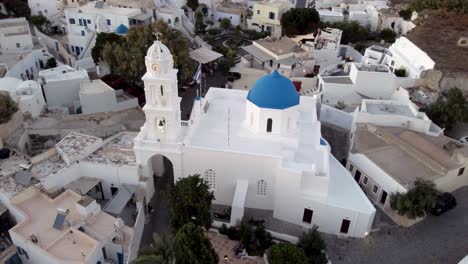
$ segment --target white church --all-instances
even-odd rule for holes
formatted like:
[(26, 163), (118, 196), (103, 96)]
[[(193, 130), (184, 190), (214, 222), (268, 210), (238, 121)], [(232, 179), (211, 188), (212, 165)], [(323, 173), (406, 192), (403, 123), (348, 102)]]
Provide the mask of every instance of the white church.
[[(211, 88), (203, 99), (197, 96), (189, 121), (182, 121), (177, 86), (177, 70), (173, 66), (173, 58), (168, 48), (157, 40), (149, 49), (145, 60), (147, 72), (142, 78), (145, 85), (146, 104), (143, 109), (146, 115), (146, 122), (133, 142), (136, 159), (142, 177), (147, 179), (148, 186), (153, 186), (153, 175), (160, 176), (164, 173), (164, 156), (172, 163), (174, 180), (200, 173), (215, 194), (214, 204), (232, 206), (231, 225), (242, 219), (245, 207), (272, 211), (275, 218), (305, 227), (319, 226), (321, 232), (362, 238), (370, 232), (375, 213), (375, 209), (348, 171), (331, 155), (329, 145), (321, 136), (321, 125), (317, 118), (317, 98), (299, 96), (292, 82), (275, 71), (259, 79), (249, 91)], [(150, 187), (146, 197), (153, 195), (154, 189)]]

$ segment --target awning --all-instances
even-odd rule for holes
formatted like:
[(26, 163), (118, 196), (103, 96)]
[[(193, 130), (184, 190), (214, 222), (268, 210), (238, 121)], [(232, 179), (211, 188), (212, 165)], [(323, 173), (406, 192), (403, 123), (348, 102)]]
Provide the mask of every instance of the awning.
[(249, 45), (249, 46), (242, 47), (242, 49), (256, 58), (261, 62), (269, 61), (270, 60), (274, 60), (274, 57), (270, 55), (264, 51), (257, 47), (253, 45)]
[(196, 61), (201, 63), (204, 64), (211, 62), (223, 56), (223, 55), (219, 53), (209, 49), (205, 47), (203, 47), (196, 50), (192, 51), (189, 52), (190, 58), (191, 58)]
[(106, 206), (104, 209), (104, 211), (114, 215), (119, 215), (130, 199), (135, 192), (137, 187), (133, 185), (127, 185), (123, 184), (119, 189), (117, 193), (112, 199)]
[(86, 177), (82, 177), (78, 179), (65, 185), (64, 188), (72, 190), (77, 193), (81, 195), (85, 195), (86, 194), (100, 182), (100, 180), (93, 178)]
[(21, 170), (17, 172), (15, 176), (15, 182), (22, 185), (28, 187), (30, 183), (32, 178), (32, 173), (28, 171), (22, 170)]

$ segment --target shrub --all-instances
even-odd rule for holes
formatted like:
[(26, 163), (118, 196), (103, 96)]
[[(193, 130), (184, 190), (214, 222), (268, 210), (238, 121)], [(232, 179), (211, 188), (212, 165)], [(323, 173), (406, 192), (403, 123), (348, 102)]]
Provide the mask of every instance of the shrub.
[(229, 29), (231, 26), (231, 20), (228, 18), (224, 18), (220, 20), (220, 27), (224, 29), (225, 30)]
[(414, 187), (405, 193), (392, 193), (390, 196), (390, 205), (392, 209), (396, 211), (400, 215), (404, 215), (411, 219), (424, 216), (425, 211), (432, 208), (436, 205), (437, 197), (440, 193), (436, 188), (435, 184), (431, 181), (420, 179), (415, 180)]
[(303, 250), (295, 245), (287, 243), (282, 243), (271, 246), (267, 254), (268, 256), (268, 262), (271, 264), (306, 264), (307, 260), (306, 256)]
[(406, 70), (405, 68), (401, 68), (396, 70), (395, 69), (394, 74), (398, 77), (406, 77)]
[(228, 229), (226, 225), (226, 224), (223, 223), (220, 229), (219, 228), (219, 233), (223, 235), (227, 235), (228, 231)]
[(386, 41), (387, 42), (391, 43), (395, 42), (396, 34), (392, 30), (388, 29), (385, 29), (380, 32), (380, 38)]
[(217, 28), (211, 28), (207, 30), (207, 33), (212, 36), (214, 36), (219, 35), (222, 31), (221, 29)]
[(13, 101), (9, 95), (4, 93), (0, 93), (0, 124), (8, 122), (11, 118), (12, 116), (18, 109), (17, 103)]
[(237, 228), (232, 226), (227, 230), (227, 235), (229, 239), (234, 240), (239, 240), (240, 238), (239, 232)]
[(298, 242), (298, 246), (303, 249), (308, 259), (308, 263), (313, 264), (326, 264), (328, 261), (325, 252), (324, 252), (326, 247), (325, 243), (318, 231), (318, 227), (314, 225), (312, 229), (310, 229), (306, 232), (302, 233), (300, 237)]
[(407, 21), (411, 20), (412, 14), (413, 13), (412, 10), (408, 9), (403, 9), (399, 11), (399, 16), (403, 18), (403, 19)]

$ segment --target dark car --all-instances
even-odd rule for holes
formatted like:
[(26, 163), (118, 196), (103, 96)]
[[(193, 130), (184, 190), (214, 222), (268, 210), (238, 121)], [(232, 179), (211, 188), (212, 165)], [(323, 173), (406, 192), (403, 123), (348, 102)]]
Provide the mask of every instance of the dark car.
[(431, 213), (438, 216), (442, 215), (444, 213), (449, 210), (453, 208), (457, 205), (456, 198), (450, 193), (447, 192), (440, 195), (437, 200), (436, 205), (433, 209), (430, 210)]

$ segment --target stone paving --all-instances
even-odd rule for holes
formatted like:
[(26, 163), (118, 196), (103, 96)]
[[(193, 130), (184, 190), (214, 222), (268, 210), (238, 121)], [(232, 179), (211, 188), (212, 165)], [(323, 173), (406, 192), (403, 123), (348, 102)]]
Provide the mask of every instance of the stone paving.
[(459, 189), (453, 193), (457, 200), (458, 206), (439, 217), (430, 215), (422, 221), (408, 228), (386, 226), (381, 226), (380, 230), (363, 239), (340, 239), (335, 236), (323, 234), (327, 247), (327, 252), (333, 264), (377, 263), (382, 264), (405, 263), (418, 264), (454, 264), (459, 262), (464, 256), (468, 254), (468, 186)]
[[(239, 245), (239, 241), (231, 240), (224, 236), (218, 234), (214, 232), (206, 232), (206, 236), (210, 241), (219, 257), (219, 263), (222, 264), (261, 264), (265, 263), (262, 257), (252, 257), (241, 259), (235, 257), (233, 249)], [(227, 259), (224, 257), (227, 256)]]

